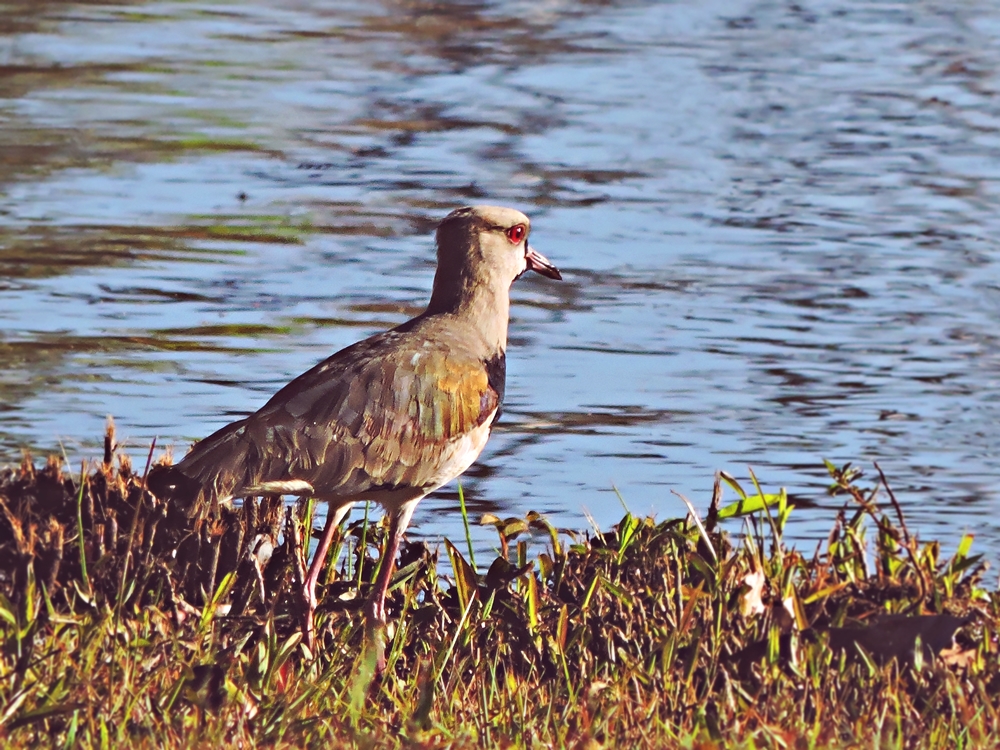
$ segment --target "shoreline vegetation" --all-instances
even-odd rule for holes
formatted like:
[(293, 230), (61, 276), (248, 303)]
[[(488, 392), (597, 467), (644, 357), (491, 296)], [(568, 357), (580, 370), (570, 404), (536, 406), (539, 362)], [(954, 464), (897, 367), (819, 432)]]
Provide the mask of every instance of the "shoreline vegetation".
[[(987, 747), (1000, 745), (999, 593), (983, 583), (987, 567), (964, 536), (952, 558), (942, 559), (939, 543), (912, 536), (885, 476), (828, 464), (832, 492), (845, 500), (826, 541), (810, 554), (784, 544), (781, 533), (792, 509), (784, 492), (768, 494), (718, 473), (712, 505), (704, 514), (658, 522), (627, 513), (613, 529), (570, 537), (533, 512), (521, 519), (475, 518), (498, 529), (498, 555), (491, 561), (476, 560), (468, 540), (442, 542), (447, 566), (424, 543), (404, 543), (390, 592), (386, 672), (379, 676), (365, 641), (360, 605), (377, 572), (383, 527), (374, 521), (348, 525), (319, 588), (316, 653), (302, 644), (300, 584), (307, 564), (313, 504), (286, 505), (277, 496), (248, 500), (240, 507), (170, 508), (144, 491), (144, 475), (116, 450), (110, 425), (103, 459), (72, 474), (58, 458), (0, 470), (0, 739), (5, 747), (313, 747), (696, 747)], [(740, 533), (719, 531), (720, 519), (743, 517)], [(529, 532), (546, 541), (530, 547), (524, 540)], [(738, 500), (722, 505), (723, 486)]]

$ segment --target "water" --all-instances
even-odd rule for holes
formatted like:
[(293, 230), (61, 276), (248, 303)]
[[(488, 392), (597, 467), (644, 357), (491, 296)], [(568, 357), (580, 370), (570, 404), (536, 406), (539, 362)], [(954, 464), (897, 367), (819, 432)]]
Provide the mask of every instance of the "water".
[[(105, 415), (113, 414), (128, 449), (140, 464), (153, 437), (182, 454), (189, 442), (258, 407), (284, 382), (344, 345), (407, 319), (423, 307), (433, 278), (433, 223), (457, 205), (486, 202), (515, 205), (533, 216), (533, 243), (564, 271), (564, 283), (525, 278), (515, 287), (506, 412), (481, 460), (462, 480), (473, 514), (521, 515), (534, 508), (566, 528), (586, 529), (586, 512), (605, 528), (622, 516), (615, 486), (633, 511), (671, 517), (685, 512), (673, 489), (705, 507), (716, 468), (745, 479), (750, 464), (769, 490), (786, 485), (799, 505), (789, 531), (807, 549), (827, 533), (842, 499), (826, 497), (823, 459), (883, 465), (914, 529), (952, 545), (965, 530), (993, 560), (1000, 554), (1000, 272), (996, 260), (1000, 223), (1000, 12), (995, 4), (821, 0), (813, 2), (381, 2), (215, 3), (17, 3), (0, 6), (0, 458), (62, 450), (74, 461), (99, 455)], [(462, 536), (454, 483), (423, 502), (413, 532), (428, 539)], [(493, 544), (492, 529), (475, 529), (480, 548)]]

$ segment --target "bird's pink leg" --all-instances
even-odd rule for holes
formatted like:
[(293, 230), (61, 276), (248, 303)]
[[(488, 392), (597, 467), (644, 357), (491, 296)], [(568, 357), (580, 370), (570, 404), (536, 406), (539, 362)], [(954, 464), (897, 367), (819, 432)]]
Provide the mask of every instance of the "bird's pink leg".
[(335, 507), (331, 504), (328, 510), (326, 523), (303, 586), (302, 594), (306, 610), (305, 615), (304, 632), (306, 643), (310, 650), (314, 650), (315, 638), (313, 620), (317, 603), (315, 590), (327, 556), (334, 535), (344, 518), (352, 507), (352, 502)]
[(370, 643), (375, 646), (377, 655), (377, 670), (380, 674), (385, 668), (385, 659), (384, 652), (386, 636), (385, 630), (386, 623), (385, 600), (394, 569), (400, 543), (418, 502), (420, 497), (402, 504), (395, 512), (391, 513), (389, 530), (378, 576), (365, 608), (366, 627)]

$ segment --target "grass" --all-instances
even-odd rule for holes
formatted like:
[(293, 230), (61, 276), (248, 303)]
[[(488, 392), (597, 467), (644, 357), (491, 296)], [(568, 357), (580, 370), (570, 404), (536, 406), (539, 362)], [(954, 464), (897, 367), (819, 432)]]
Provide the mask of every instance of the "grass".
[[(78, 478), (67, 475), (56, 458), (39, 468), (28, 461), (0, 476), (0, 741), (6, 747), (470, 747), (792, 747), (986, 747), (1000, 745), (997, 593), (981, 586), (985, 567), (963, 537), (953, 558), (941, 559), (938, 542), (922, 543), (911, 534), (884, 476), (867, 485), (857, 468), (829, 466), (832, 491), (846, 499), (826, 542), (810, 556), (784, 544), (781, 533), (792, 509), (784, 492), (747, 491), (722, 473), (703, 523), (689, 517), (658, 522), (627, 513), (613, 529), (583, 538), (567, 538), (536, 513), (521, 519), (484, 519), (498, 528), (501, 555), (479, 570), (448, 540), (449, 576), (425, 544), (404, 544), (390, 594), (386, 674), (376, 676), (373, 651), (365, 646), (360, 603), (374, 576), (383, 527), (358, 523), (346, 530), (333, 579), (321, 591), (316, 654), (301, 643), (298, 587), (304, 569), (311, 507), (286, 508), (276, 497), (247, 502), (240, 510), (163, 508), (143, 490), (142, 475), (113, 453), (110, 435), (104, 461)], [(545, 550), (532, 555), (521, 535), (533, 529), (549, 538)], [(719, 518), (744, 517), (742, 534), (721, 533)], [(726, 483), (740, 496), (731, 506), (719, 502)]]

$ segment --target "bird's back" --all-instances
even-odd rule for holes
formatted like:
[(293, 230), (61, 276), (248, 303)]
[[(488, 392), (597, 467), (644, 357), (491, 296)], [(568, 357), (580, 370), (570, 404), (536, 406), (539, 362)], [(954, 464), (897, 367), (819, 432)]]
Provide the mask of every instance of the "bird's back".
[(259, 411), (214, 433), (200, 442), (174, 467), (160, 468), (149, 476), (149, 485), (154, 494), (192, 501), (197, 497), (222, 500), (265, 490), (313, 495), (325, 499), (374, 497), (398, 490), (430, 491), (466, 470), (482, 449), (502, 401), (504, 388), (504, 351), (490, 352), (473, 331), (446, 315), (423, 316), (392, 330), (371, 337), (339, 351), (282, 388)]

